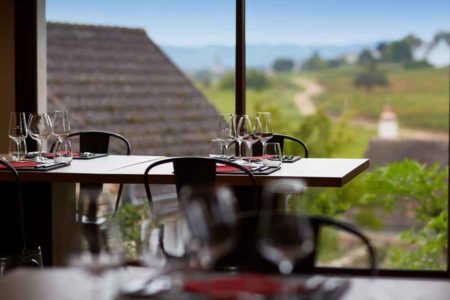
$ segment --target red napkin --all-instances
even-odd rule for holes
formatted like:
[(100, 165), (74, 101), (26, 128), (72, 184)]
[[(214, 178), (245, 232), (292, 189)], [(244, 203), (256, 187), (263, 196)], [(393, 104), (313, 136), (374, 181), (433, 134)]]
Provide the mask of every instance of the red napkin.
[[(30, 167), (34, 167), (38, 165), (40, 163), (35, 162), (25, 161), (23, 162), (10, 162), (11, 165), (16, 168)], [(0, 169), (5, 169), (6, 167), (4, 165), (0, 165)]]
[[(221, 173), (227, 172), (231, 172), (242, 171), (242, 170), (236, 167), (227, 165), (222, 165), (224, 166), (216, 166), (216, 172), (223, 172)], [(250, 170), (252, 168), (248, 167), (244, 167)]]
[(281, 283), (278, 281), (266, 276), (253, 274), (255, 275), (239, 275), (231, 277), (224, 277), (202, 280), (194, 280), (185, 282), (183, 288), (186, 291), (194, 293), (206, 294), (213, 299), (227, 300), (236, 299), (244, 293), (257, 294), (269, 297), (281, 292), (283, 287)]

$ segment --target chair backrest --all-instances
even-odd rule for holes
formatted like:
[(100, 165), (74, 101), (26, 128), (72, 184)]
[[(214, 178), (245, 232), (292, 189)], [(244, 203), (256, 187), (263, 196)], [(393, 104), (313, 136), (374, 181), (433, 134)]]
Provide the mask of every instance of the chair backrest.
[(173, 158), (162, 159), (152, 163), (148, 166), (144, 173), (144, 178), (145, 188), (150, 207), (154, 206), (150, 186), (149, 174), (152, 169), (157, 166), (169, 163), (173, 164), (176, 188), (177, 192), (178, 193), (184, 185), (196, 186), (197, 185), (214, 185), (216, 181), (216, 164), (223, 164), (235, 167), (242, 171), (249, 178), (252, 188), (252, 199), (248, 199), (249, 201), (253, 201), (256, 208), (257, 195), (256, 182), (253, 174), (247, 168), (235, 163), (214, 158), (204, 157), (177, 157)]
[(6, 161), (0, 159), (0, 166), (3, 166), (0, 172), (8, 172), (11, 176), (10, 182), (2, 182), (0, 185), (1, 192), (2, 194), (0, 202), (0, 257), (14, 256), (23, 253), (25, 245), (23, 201), (22, 196), (22, 189), (19, 175), (16, 169)]
[[(87, 131), (75, 132), (68, 135), (68, 138), (79, 137), (79, 151), (81, 152), (104, 153), (108, 153), (110, 149), (110, 142), (111, 138), (119, 141), (125, 146), (125, 150), (123, 154), (130, 155), (131, 151), (131, 146), (128, 140), (123, 136), (119, 134), (111, 132), (103, 131)], [(93, 200), (97, 198), (101, 192), (103, 184), (86, 184), (84, 183), (80, 185), (81, 190), (89, 197)], [(115, 211), (116, 213), (119, 207), (123, 186), (124, 185), (120, 184), (115, 205)], [(51, 147), (50, 152), (53, 152), (57, 141), (55, 141)]]
[[(316, 262), (317, 258), (317, 253), (320, 233), (322, 228), (326, 226), (333, 227), (357, 237), (365, 246), (367, 250), (369, 262), (369, 273), (374, 276), (377, 270), (376, 263), (376, 256), (375, 251), (368, 238), (356, 228), (349, 224), (336, 220), (325, 217), (317, 216), (278, 215), (274, 217), (285, 218), (309, 218), (313, 232), (314, 249), (310, 254), (299, 261), (295, 266), (293, 272), (296, 273), (304, 273), (309, 274), (317, 272)], [(244, 269), (248, 271), (279, 274), (278, 268), (272, 263), (263, 258), (257, 249), (255, 238), (255, 233), (258, 229), (259, 215), (245, 215), (240, 219), (241, 223), (241, 233), (239, 249), (232, 254), (238, 261), (242, 261), (245, 265)], [(230, 261), (230, 257), (225, 259)]]
[[(131, 151), (131, 146), (128, 140), (123, 136), (119, 134), (111, 132), (103, 131), (84, 131), (80, 132), (75, 132), (68, 135), (68, 138), (79, 136), (80, 142), (79, 148), (80, 152), (104, 153), (108, 153), (109, 149), (110, 139), (113, 138), (123, 142), (126, 150), (123, 154), (130, 155)], [(53, 152), (56, 142), (55, 140), (51, 147), (50, 152)]]
[[(309, 151), (307, 145), (301, 140), (291, 136), (275, 133), (272, 137), (268, 142), (273, 143), (279, 143), (282, 151), (283, 151), (284, 147), (285, 140), (289, 140), (294, 142), (295, 143), (300, 145), (303, 151), (303, 153), (302, 157), (308, 158), (309, 156)], [(253, 154), (254, 156), (258, 156), (262, 155), (262, 144), (263, 143), (259, 142), (255, 144), (254, 144), (252, 148)]]

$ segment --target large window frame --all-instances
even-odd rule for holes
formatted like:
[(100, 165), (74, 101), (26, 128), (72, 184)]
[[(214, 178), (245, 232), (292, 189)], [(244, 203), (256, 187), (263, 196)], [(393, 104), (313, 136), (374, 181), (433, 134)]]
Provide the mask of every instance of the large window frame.
[[(22, 0), (14, 0), (15, 35), (15, 74), (16, 90), (15, 104), (16, 110), (30, 112), (44, 111), (46, 100), (46, 62), (45, 57), (46, 33), (45, 0), (36, 0), (32, 1)], [(236, 0), (236, 52), (235, 78), (236, 82), (235, 95), (235, 114), (244, 114), (246, 110), (246, 86), (245, 73), (246, 69), (245, 58), (246, 54), (245, 23), (245, 0)], [(406, 277), (450, 278), (450, 244), (449, 231), (447, 231), (447, 271), (408, 270), (382, 269), (377, 273), (381, 276)], [(369, 271), (358, 269), (344, 269), (320, 268), (321, 273), (328, 274), (369, 275)], [(447, 226), (450, 228), (450, 218)]]

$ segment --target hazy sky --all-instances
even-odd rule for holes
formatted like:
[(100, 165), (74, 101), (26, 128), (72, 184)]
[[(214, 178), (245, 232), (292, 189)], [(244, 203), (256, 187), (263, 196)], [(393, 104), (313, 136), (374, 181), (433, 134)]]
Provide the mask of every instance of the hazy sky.
[[(247, 43), (314, 45), (342, 45), (373, 42), (396, 39), (412, 32), (428, 41), (438, 30), (450, 30), (450, 0), (335, 0), (247, 0)], [(211, 45), (234, 45), (235, 0), (65, 0), (46, 0), (47, 20), (144, 28), (155, 41), (162, 45), (194, 46)]]

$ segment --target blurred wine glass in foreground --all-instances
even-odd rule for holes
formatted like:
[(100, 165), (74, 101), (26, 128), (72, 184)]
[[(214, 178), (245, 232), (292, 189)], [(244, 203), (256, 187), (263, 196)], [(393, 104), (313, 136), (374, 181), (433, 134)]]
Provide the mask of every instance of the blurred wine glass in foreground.
[(237, 231), (238, 225), (236, 200), (233, 193), (229, 188), (222, 186), (217, 187), (197, 186), (184, 186), (180, 192), (180, 196), (182, 213), (186, 221), (189, 228), (190, 236), (189, 245), (197, 260), (201, 267), (205, 269), (211, 268), (218, 259), (232, 250), (237, 240)]
[(112, 206), (113, 200), (110, 195), (106, 193), (101, 193), (98, 198), (84, 197), (80, 198), (81, 209), (83, 213), (82, 222), (78, 222), (78, 231), (73, 238), (77, 241), (77, 246), (68, 258), (69, 265), (79, 268), (87, 272), (91, 277), (91, 293), (92, 299), (112, 299), (114, 296), (114, 283), (108, 282), (104, 279), (116, 276), (118, 268), (122, 266), (124, 262), (122, 237), (119, 225), (117, 224), (113, 215), (113, 210)]
[(304, 193), (305, 186), (302, 181), (294, 180), (277, 180), (271, 182), (264, 188), (263, 207), (260, 217), (258, 228), (257, 247), (262, 256), (278, 266), (280, 273), (285, 274), (290, 274), (293, 270), (296, 262), (306, 257), (312, 253), (314, 245), (312, 228), (307, 215), (300, 215), (290, 214), (286, 212), (286, 201), (293, 195), (300, 195)]

